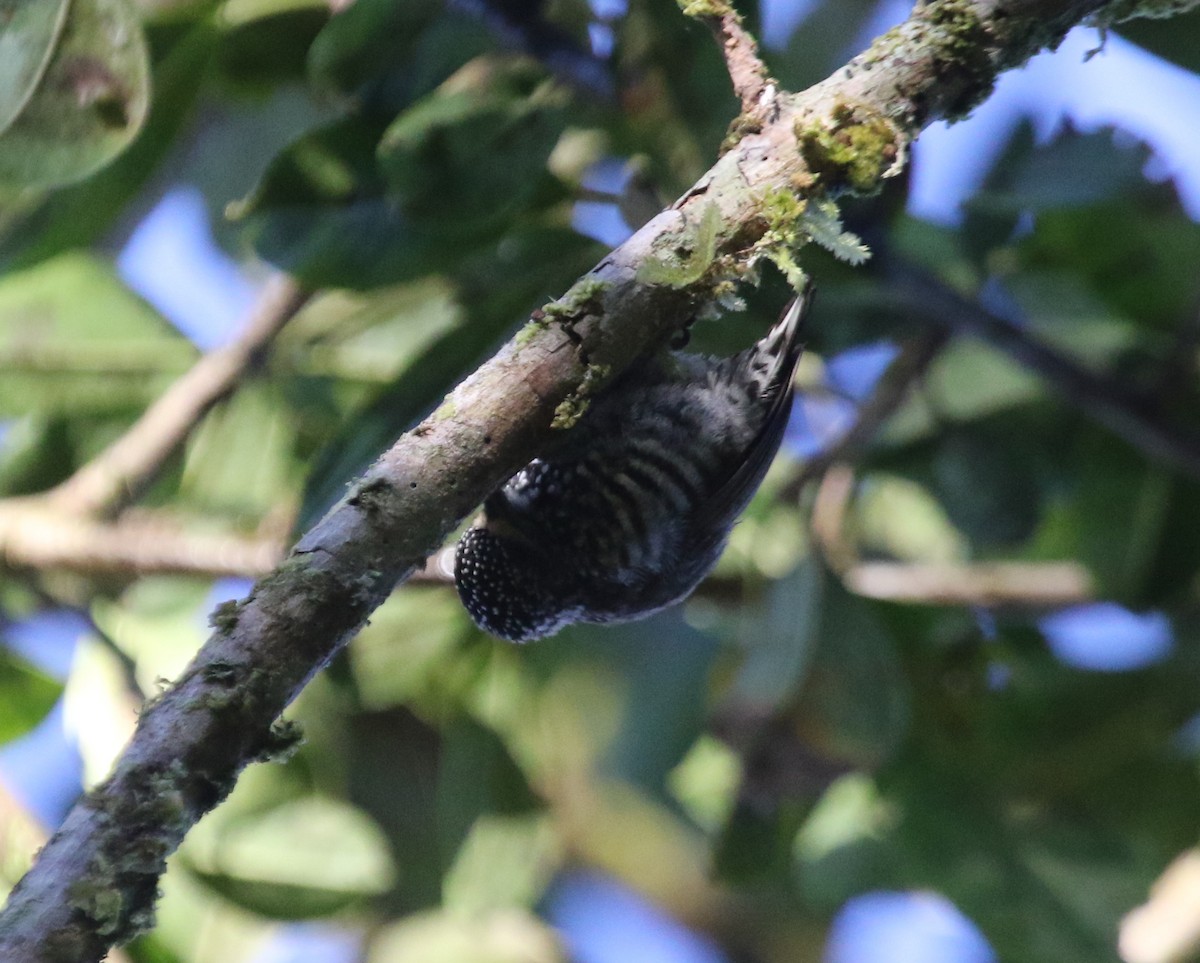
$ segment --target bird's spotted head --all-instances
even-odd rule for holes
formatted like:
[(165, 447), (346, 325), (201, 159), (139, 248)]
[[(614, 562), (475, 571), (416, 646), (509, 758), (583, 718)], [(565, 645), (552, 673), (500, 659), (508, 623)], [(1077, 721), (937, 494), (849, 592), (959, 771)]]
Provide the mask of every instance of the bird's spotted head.
[(526, 642), (552, 634), (578, 617), (578, 609), (552, 585), (553, 573), (534, 548), (518, 538), (494, 532), (489, 526), (469, 528), (462, 536), (456, 550), (455, 581), (462, 603), (475, 622), (488, 633), (515, 642)]

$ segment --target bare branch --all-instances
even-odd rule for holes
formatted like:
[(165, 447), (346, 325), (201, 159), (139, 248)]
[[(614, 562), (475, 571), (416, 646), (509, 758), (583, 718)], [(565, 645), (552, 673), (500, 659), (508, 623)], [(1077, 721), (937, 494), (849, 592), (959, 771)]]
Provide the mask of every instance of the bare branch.
[(124, 435), (45, 496), (48, 502), (61, 512), (83, 516), (113, 516), (138, 497), (213, 405), (230, 394), (285, 324), (298, 312), (310, 297), (290, 278), (278, 277), (269, 282), (241, 334), (231, 343), (205, 355), (155, 402)]
[[(828, 80), (781, 103), (779, 116), (739, 141), (673, 207), (652, 220), (572, 288), (551, 315), (540, 317), (455, 390), (441, 410), (399, 440), (350, 492), (241, 603), (226, 603), (213, 615), (214, 634), (176, 684), (142, 713), (136, 733), (108, 779), (75, 806), (0, 914), (0, 958), (40, 963), (98, 960), (110, 944), (126, 940), (152, 924), (154, 898), (167, 856), (200, 816), (226, 796), (244, 765), (288, 750), (298, 737), (293, 727), (271, 724), (311, 676), (355, 633), (369, 615), (485, 496), (532, 458), (587, 396), (686, 323), (717, 286), (737, 279), (747, 260), (768, 253), (783, 225), (771, 218), (782, 193), (800, 202), (870, 178), (862, 164), (846, 171), (826, 136), (866, 123), (877, 136), (890, 129), (906, 140), (935, 118), (960, 113), (985, 97), (998, 73), (1061, 39), (1067, 28), (1103, 5), (1100, 0), (937, 0), (918, 6), (909, 20)], [(688, 281), (648, 281), (644, 268), (681, 249), (701, 256), (684, 264)], [(875, 169), (891, 168), (896, 145), (889, 145)]]
[(1095, 600), (1094, 581), (1085, 567), (1075, 562), (920, 563), (916, 562), (861, 561), (856, 548), (846, 535), (845, 522), (854, 487), (854, 474), (847, 464), (833, 464), (825, 474), (813, 505), (812, 532), (825, 560), (850, 591), (870, 598), (901, 603), (984, 607), (1017, 606), (1029, 608), (1056, 607)]
[(734, 91), (740, 100), (742, 114), (757, 119), (769, 106), (774, 90), (773, 81), (759, 55), (756, 41), (745, 28), (741, 16), (728, 3), (711, 0), (679, 0), (684, 13), (703, 20), (713, 32), (722, 52)]
[(88, 575), (189, 574), (211, 576), (258, 576), (270, 571), (284, 556), (284, 546), (281, 538), (247, 537), (184, 531), (177, 522), (140, 514), (126, 516), (116, 522), (104, 522), (62, 512), (56, 505), (40, 498), (0, 500), (0, 559), (6, 567), (72, 571)]
[(1052, 608), (1089, 602), (1095, 599), (1094, 581), (1086, 568), (1075, 562), (1045, 563), (1005, 563), (942, 564), (879, 562), (860, 562), (844, 572), (843, 581), (849, 590), (867, 597), (901, 603), (984, 607), (1017, 606), (1031, 608)]

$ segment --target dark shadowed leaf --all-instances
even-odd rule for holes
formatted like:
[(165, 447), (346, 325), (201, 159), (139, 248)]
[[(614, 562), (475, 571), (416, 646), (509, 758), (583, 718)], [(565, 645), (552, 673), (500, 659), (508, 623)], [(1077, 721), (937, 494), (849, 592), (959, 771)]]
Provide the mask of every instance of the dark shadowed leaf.
[(415, 277), (434, 269), (446, 252), (421, 232), (387, 195), (375, 154), (381, 128), (359, 118), (347, 118), (306, 135), (277, 157), (259, 186), (234, 214), (243, 221), (251, 242), (262, 256), (313, 286), (372, 287)]
[(448, 9), (435, 0), (364, 0), (345, 7), (317, 36), (309, 52), (308, 69), (314, 84), (355, 100), (369, 111), (390, 116), (435, 87), (462, 64), (493, 47), (491, 38), (478, 19)]
[(824, 756), (870, 769), (878, 766), (894, 752), (908, 734), (911, 695), (893, 636), (873, 611), (873, 603), (844, 591), (840, 584), (830, 579), (825, 588), (817, 647), (793, 711), (796, 730), (803, 741)]
[(942, 442), (933, 464), (936, 493), (951, 522), (964, 534), (980, 547), (1018, 543), (1028, 538), (1039, 522), (1041, 495), (1030, 459), (1017, 443), (980, 431), (952, 434)]
[(1074, 274), (1118, 314), (1135, 320), (1140, 325), (1171, 329), (1191, 318), (1200, 297), (1200, 273), (1193, 269), (1200, 260), (1200, 227), (1181, 210), (1173, 190), (1159, 184), (1152, 193), (1115, 198), (1107, 202), (1075, 210), (1048, 211), (1038, 219), (1036, 230), (1019, 244), (1021, 266), (1049, 267)]
[(445, 859), (451, 861), (476, 820), (487, 814), (512, 815), (527, 813), (538, 806), (538, 801), (504, 743), (496, 733), (470, 718), (463, 717), (445, 729), (438, 775), (439, 834)]
[(468, 86), (434, 92), (400, 115), (388, 128), (379, 145), (380, 164), (393, 194), (421, 231), (456, 235), (471, 242), (500, 230), (528, 205), (547, 179), (545, 165), (565, 122), (560, 99), (537, 95), (531, 88), (539, 75), (525, 71), (497, 75), (483, 70), (479, 78), (462, 79)]
[(309, 50), (315, 39), (329, 21), (329, 10), (323, 5), (281, 11), (238, 24), (225, 31), (219, 48), (218, 63), (222, 76), (234, 84), (251, 90), (269, 89), (275, 85), (300, 81), (305, 77)]
[(1194, 72), (1200, 71), (1200, 11), (1194, 9), (1166, 19), (1138, 18), (1119, 25), (1118, 31), (1121, 35), (1155, 54)]

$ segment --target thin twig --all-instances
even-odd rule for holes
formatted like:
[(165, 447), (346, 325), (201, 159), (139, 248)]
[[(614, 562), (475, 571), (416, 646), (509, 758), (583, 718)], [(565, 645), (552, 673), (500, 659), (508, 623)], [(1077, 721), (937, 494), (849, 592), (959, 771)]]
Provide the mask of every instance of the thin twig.
[(759, 55), (756, 40), (745, 28), (740, 14), (728, 3), (705, 0), (699, 4), (681, 1), (684, 12), (705, 22), (713, 32), (725, 61), (733, 89), (740, 101), (742, 115), (756, 118), (769, 108), (775, 84)]
[(70, 571), (91, 576), (109, 575), (184, 574), (211, 576), (258, 576), (270, 571), (285, 555), (282, 538), (256, 538), (186, 531), (176, 523), (137, 515), (110, 522), (64, 513), (55, 504), (38, 498), (0, 500), (0, 563), (11, 568)]
[(846, 587), (857, 594), (875, 599), (912, 604), (983, 607), (1018, 606), (1025, 608), (1052, 608), (1095, 600), (1095, 583), (1087, 569), (1075, 562), (1041, 563), (1010, 562), (947, 564), (890, 562), (859, 562), (842, 575)]
[(185, 441), (205, 413), (233, 390), (287, 322), (302, 308), (310, 296), (295, 281), (281, 275), (269, 281), (241, 334), (232, 342), (205, 355), (161, 396), (120, 438), (45, 496), (48, 503), (61, 512), (79, 516), (112, 517), (133, 501), (152, 482), (167, 461)]
[(891, 303), (905, 305), (908, 313), (938, 325), (941, 329), (975, 336), (1044, 378), (1048, 387), (1085, 415), (1151, 458), (1164, 461), (1194, 477), (1200, 478), (1200, 434), (1165, 423), (1153, 402), (1134, 393), (1118, 380), (1089, 370), (1013, 322), (986, 310), (982, 305), (957, 293), (934, 277), (912, 265), (890, 264)]

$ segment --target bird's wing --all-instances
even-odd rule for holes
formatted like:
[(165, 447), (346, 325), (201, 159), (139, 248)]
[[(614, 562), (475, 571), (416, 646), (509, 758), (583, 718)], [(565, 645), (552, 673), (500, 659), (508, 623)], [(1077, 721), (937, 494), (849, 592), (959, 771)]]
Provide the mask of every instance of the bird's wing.
[(764, 393), (771, 401), (761, 429), (746, 448), (745, 455), (731, 474), (702, 506), (696, 518), (695, 531), (714, 532), (724, 538), (724, 531), (745, 507), (763, 479), (779, 447), (791, 413), (794, 397), (793, 377), (802, 351), (799, 334), (812, 297), (812, 289), (809, 284), (786, 307), (780, 319), (764, 339), (765, 344), (780, 338), (778, 349), (779, 363), (771, 375)]

